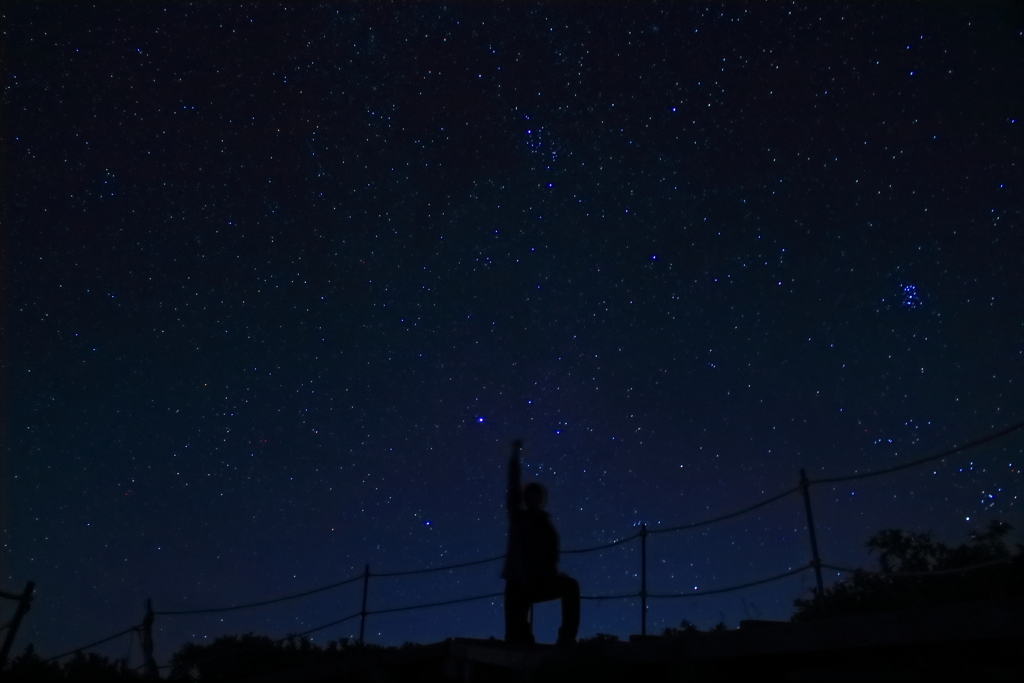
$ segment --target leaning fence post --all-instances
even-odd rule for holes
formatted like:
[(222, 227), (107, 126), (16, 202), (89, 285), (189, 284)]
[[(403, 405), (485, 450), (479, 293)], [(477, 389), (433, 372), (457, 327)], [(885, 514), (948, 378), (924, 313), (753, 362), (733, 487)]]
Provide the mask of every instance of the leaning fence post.
[(812, 560), (811, 564), (815, 571), (817, 589), (816, 600), (819, 613), (824, 614), (824, 602), (823, 585), (821, 571), (821, 562), (819, 557), (815, 531), (809, 494), (809, 481), (806, 476), (805, 470), (801, 467), (800, 474), (800, 485), (804, 500), (812, 554)]
[(368, 582), (370, 575), (369, 564), (365, 564), (362, 598), (362, 605), (360, 615), (361, 614), (359, 643), (364, 644), (364, 637), (365, 621), (367, 614), (366, 608), (367, 600)]
[[(18, 628), (23, 617), (31, 607), (32, 594), (35, 586), (34, 582), (28, 581), (20, 597), (18, 597), (18, 606), (10, 624), (0, 652), (0, 669), (6, 664), (7, 657), (12, 646)], [(8, 594), (4, 594), (8, 597), (13, 597)]]
[(158, 668), (153, 656), (153, 646), (152, 627), (154, 619), (154, 613), (152, 609), (152, 602), (150, 598), (147, 598), (145, 604), (146, 612), (142, 626), (142, 647), (144, 658), (144, 663), (146, 678), (155, 679), (159, 677)]
[(646, 619), (647, 597), (647, 536), (648, 534), (645, 522), (641, 527), (640, 535), (641, 541), (641, 589), (640, 593), (641, 601), (641, 635), (646, 635)]

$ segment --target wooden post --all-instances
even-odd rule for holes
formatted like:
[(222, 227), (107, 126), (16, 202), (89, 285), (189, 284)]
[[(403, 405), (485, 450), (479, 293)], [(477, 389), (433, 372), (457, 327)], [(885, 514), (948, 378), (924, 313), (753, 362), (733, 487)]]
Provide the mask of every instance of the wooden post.
[(32, 594), (35, 586), (34, 582), (28, 581), (22, 593), (18, 598), (18, 605), (11, 622), (9, 625), (7, 634), (0, 650), (0, 668), (5, 665), (17, 631), (21, 620), (31, 607)]
[(812, 560), (811, 564), (815, 571), (817, 588), (816, 595), (816, 600), (820, 614), (824, 615), (823, 582), (821, 572), (821, 562), (819, 557), (815, 531), (809, 494), (809, 482), (806, 476), (805, 470), (801, 467), (800, 474), (800, 484), (804, 500), (812, 554)]
[(153, 646), (152, 628), (154, 617), (151, 598), (147, 598), (145, 602), (146, 613), (142, 625), (142, 648), (144, 657), (145, 677), (148, 679), (157, 679), (159, 676), (158, 669), (153, 654)]
[(641, 589), (640, 593), (641, 601), (641, 635), (646, 636), (646, 619), (647, 597), (647, 536), (648, 534), (645, 522), (641, 528), (640, 534), (641, 542)]
[(365, 620), (367, 615), (366, 606), (367, 602), (368, 582), (370, 575), (369, 564), (365, 564), (364, 577), (362, 597), (362, 601), (359, 642), (363, 645), (364, 641)]

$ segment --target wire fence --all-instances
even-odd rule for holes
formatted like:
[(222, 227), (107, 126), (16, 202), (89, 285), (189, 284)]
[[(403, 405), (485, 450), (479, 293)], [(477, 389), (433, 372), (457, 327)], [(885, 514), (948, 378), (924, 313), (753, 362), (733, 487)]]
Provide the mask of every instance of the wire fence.
[(16, 634), (21, 621), (31, 606), (35, 584), (33, 581), (28, 581), (22, 593), (16, 594), (0, 591), (0, 598), (17, 601), (17, 606), (11, 619), (1, 627), (0, 631), (7, 631), (0, 647), (0, 670), (4, 667)]
[(246, 604), (223, 607), (189, 610), (153, 611), (153, 615), (185, 615), (214, 613), (232, 611), (273, 604), (311, 595), (355, 582), (364, 577), (360, 575), (335, 583), (314, 589), (273, 599)]
[(91, 643), (73, 649), (59, 655), (54, 656), (44, 660), (45, 664), (62, 658), (105, 643), (141, 628), (143, 624), (138, 624), (129, 627), (117, 633)]
[(929, 577), (962, 574), (981, 569), (1004, 565), (1012, 562), (1013, 558), (1008, 557), (961, 567), (910, 572), (906, 571), (892, 572), (873, 572), (861, 569), (853, 569), (823, 564), (821, 567), (844, 573), (857, 574), (875, 577), (891, 579), (897, 579), (921, 577)]
[[(727, 593), (773, 582), (813, 569), (816, 575), (818, 597), (823, 593), (821, 569), (828, 569), (844, 573), (864, 572), (823, 563), (818, 554), (809, 494), (809, 486), (842, 482), (888, 474), (945, 458), (993, 441), (1024, 428), (1023, 420), (1001, 430), (933, 455), (885, 468), (835, 477), (808, 478), (802, 469), (800, 484), (754, 504), (732, 512), (701, 521), (664, 528), (650, 529), (644, 524), (637, 533), (598, 546), (560, 551), (564, 554), (580, 554), (598, 551), (624, 544), (640, 538), (641, 542), (641, 586), (639, 591), (626, 594), (581, 596), (583, 600), (641, 599), (641, 634), (646, 635), (647, 600), (690, 598)], [(646, 588), (647, 570), (646, 536), (703, 527), (744, 515), (798, 492), (803, 494), (812, 555), (809, 563), (772, 576), (724, 588), (682, 593), (649, 593)], [(415, 610), (501, 597), (500, 592), (378, 610), (367, 610), (368, 585), (371, 578), (401, 577), (482, 565), (504, 559), (503, 554), (482, 559), (442, 566), (390, 572), (371, 572), (368, 564), (363, 573), (325, 586), (268, 600), (229, 606), (183, 610), (153, 610), (148, 599), (146, 616), (142, 623), (131, 626), (112, 635), (45, 660), (51, 662), (113, 640), (126, 634), (139, 633), (146, 662), (138, 669), (148, 667), (152, 674), (171, 665), (157, 666), (152, 658), (152, 624), (155, 616), (176, 616), (218, 613), (260, 607), (301, 598), (362, 580), (362, 609), (347, 616), (274, 641), (279, 643), (326, 629), (360, 617), (360, 643), (364, 642), (366, 617), (375, 615)], [(910, 572), (885, 575), (892, 577), (905, 577), (961, 573), (1009, 562), (1009, 558), (962, 568), (927, 572)], [(23, 598), (2, 593), (2, 597)], [(8, 638), (13, 638), (13, 631), (8, 631)]]

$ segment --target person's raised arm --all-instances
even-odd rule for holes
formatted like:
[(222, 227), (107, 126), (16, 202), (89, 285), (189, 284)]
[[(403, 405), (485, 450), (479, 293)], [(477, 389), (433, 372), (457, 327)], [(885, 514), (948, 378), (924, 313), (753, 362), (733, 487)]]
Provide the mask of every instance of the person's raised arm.
[(522, 444), (520, 440), (515, 440), (512, 445), (512, 455), (509, 462), (508, 483), (507, 508), (510, 515), (514, 512), (521, 510), (521, 495), (520, 452), (522, 448)]

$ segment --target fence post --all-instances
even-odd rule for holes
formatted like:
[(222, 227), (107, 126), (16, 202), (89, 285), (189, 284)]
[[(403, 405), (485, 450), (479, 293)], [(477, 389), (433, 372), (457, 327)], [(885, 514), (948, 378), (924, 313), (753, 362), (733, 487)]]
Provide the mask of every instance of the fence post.
[(647, 536), (648, 534), (645, 522), (641, 527), (640, 535), (641, 541), (641, 589), (640, 593), (641, 601), (641, 635), (646, 636), (647, 581)]
[(365, 620), (367, 615), (366, 606), (367, 600), (368, 582), (370, 575), (369, 564), (365, 564), (362, 598), (362, 605), (360, 615), (361, 614), (359, 643), (364, 644), (364, 638)]
[(145, 602), (146, 613), (142, 625), (142, 647), (144, 658), (145, 676), (149, 679), (155, 679), (159, 677), (158, 668), (153, 656), (153, 646), (152, 627), (154, 619), (151, 598), (147, 598)]
[(821, 571), (821, 562), (819, 557), (815, 530), (813, 521), (812, 510), (809, 495), (809, 481), (806, 476), (805, 470), (801, 467), (800, 474), (800, 484), (802, 493), (804, 500), (812, 554), (812, 560), (811, 564), (815, 571), (817, 589), (816, 596), (816, 600), (820, 614), (824, 614), (823, 585)]
[(31, 607), (32, 594), (35, 586), (34, 582), (28, 580), (22, 594), (18, 599), (18, 606), (10, 624), (0, 652), (0, 668), (5, 665), (17, 631), (21, 620), (25, 614)]

